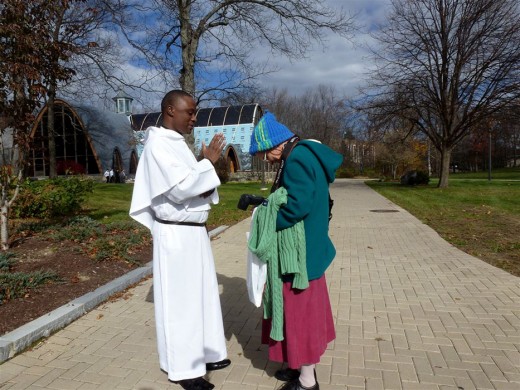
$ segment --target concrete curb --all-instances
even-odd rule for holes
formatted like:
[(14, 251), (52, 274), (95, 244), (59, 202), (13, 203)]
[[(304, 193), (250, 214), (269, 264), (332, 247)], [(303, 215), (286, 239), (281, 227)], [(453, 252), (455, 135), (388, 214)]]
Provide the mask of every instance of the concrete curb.
[(149, 262), (146, 266), (133, 270), (126, 274), (62, 306), (0, 337), (0, 362), (10, 359), (30, 345), (41, 338), (50, 336), (53, 332), (62, 328), (91, 310), (114, 294), (123, 290), (129, 286), (138, 282), (144, 278), (152, 274), (152, 262)]
[[(108, 299), (114, 294), (124, 290), (128, 287), (140, 281), (146, 277), (152, 274), (152, 263), (151, 261), (144, 266), (136, 269), (70, 302), (0, 337), (0, 363), (1, 363), (11, 358), (41, 338), (47, 337), (57, 330), (61, 329)], [(209, 232), (210, 239), (214, 237), (226, 230), (229, 226), (221, 226)]]

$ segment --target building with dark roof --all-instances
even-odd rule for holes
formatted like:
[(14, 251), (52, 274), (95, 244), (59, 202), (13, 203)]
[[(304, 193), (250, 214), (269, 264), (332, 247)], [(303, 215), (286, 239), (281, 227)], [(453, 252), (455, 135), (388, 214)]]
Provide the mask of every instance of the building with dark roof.
[[(254, 127), (262, 115), (262, 108), (257, 104), (248, 104), (239, 106), (229, 106), (205, 108), (199, 108), (197, 111), (197, 119), (193, 133), (196, 154), (200, 151), (203, 141), (207, 146), (216, 133), (222, 132), (226, 139), (226, 147), (223, 152), (223, 155), (226, 159), (229, 165), (230, 172), (247, 171), (251, 170), (252, 164), (252, 160), (249, 151), (250, 140)], [(139, 114), (131, 114), (130, 120), (132, 127), (136, 132), (136, 135), (139, 140), (143, 140), (144, 132), (149, 126), (160, 126), (162, 113), (158, 112), (153, 113)], [(141, 144), (137, 146), (138, 155), (140, 155), (143, 146)]]
[[(58, 175), (69, 173), (76, 174), (101, 175), (106, 169), (112, 169), (116, 172), (125, 171), (126, 175), (134, 175), (143, 146), (142, 142), (146, 128), (161, 125), (161, 113), (130, 114), (132, 98), (121, 91), (114, 98), (116, 105), (115, 112), (107, 111), (79, 104), (73, 104), (61, 99), (55, 100), (54, 137), (56, 148), (56, 163)], [(252, 170), (252, 159), (248, 152), (252, 132), (263, 111), (257, 103), (247, 105), (204, 108), (197, 109), (197, 121), (193, 132), (195, 153), (199, 153), (203, 141), (207, 146), (216, 132), (223, 132), (227, 145), (223, 152), (231, 173)], [(49, 175), (49, 136), (47, 127), (49, 107), (45, 106), (39, 113), (31, 132), (31, 147), (26, 175), (36, 177), (44, 177)]]
[[(54, 138), (56, 146), (56, 162), (58, 174), (73, 173), (82, 173), (91, 175), (102, 174), (104, 170), (112, 168), (117, 172), (125, 171), (127, 175), (135, 174), (138, 161), (135, 136), (127, 116), (113, 112), (98, 109), (93, 107), (71, 104), (61, 99), (56, 99), (55, 103), (54, 128)], [(36, 177), (49, 176), (48, 131), (47, 127), (48, 109), (46, 105), (40, 112), (37, 117), (31, 133), (32, 145), (29, 157), (27, 175)]]

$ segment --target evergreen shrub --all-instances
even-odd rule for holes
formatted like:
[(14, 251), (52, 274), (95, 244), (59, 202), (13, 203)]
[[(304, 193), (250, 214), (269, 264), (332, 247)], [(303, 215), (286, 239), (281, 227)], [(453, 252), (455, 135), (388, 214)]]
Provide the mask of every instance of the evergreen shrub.
[(354, 174), (346, 168), (344, 167), (340, 167), (336, 172), (336, 178), (353, 178), (354, 176)]
[(51, 218), (72, 215), (80, 211), (82, 202), (84, 201), (87, 194), (93, 192), (93, 181), (82, 177), (69, 177), (65, 178), (58, 178), (46, 180), (28, 181), (22, 185), (20, 193), (11, 209), (12, 215), (18, 218)]

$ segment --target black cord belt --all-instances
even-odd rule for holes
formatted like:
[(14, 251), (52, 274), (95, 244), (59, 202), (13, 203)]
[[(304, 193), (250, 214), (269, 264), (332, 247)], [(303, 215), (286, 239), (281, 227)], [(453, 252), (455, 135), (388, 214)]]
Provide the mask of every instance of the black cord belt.
[(191, 226), (195, 226), (202, 227), (206, 226), (206, 223), (204, 222), (200, 223), (194, 222), (172, 221), (159, 219), (160, 218), (155, 218), (155, 222), (156, 221), (163, 224), (178, 225)]

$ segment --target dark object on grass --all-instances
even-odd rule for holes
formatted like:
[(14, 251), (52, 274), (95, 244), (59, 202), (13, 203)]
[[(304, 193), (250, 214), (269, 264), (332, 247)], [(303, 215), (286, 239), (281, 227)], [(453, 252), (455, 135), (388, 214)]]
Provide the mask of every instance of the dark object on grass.
[(430, 179), (429, 178), (428, 174), (422, 171), (418, 171), (412, 170), (414, 171), (409, 171), (403, 175), (400, 179), (400, 183), (403, 185), (424, 185), (428, 184)]

